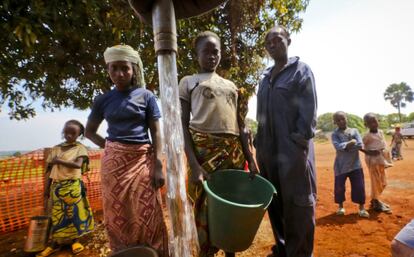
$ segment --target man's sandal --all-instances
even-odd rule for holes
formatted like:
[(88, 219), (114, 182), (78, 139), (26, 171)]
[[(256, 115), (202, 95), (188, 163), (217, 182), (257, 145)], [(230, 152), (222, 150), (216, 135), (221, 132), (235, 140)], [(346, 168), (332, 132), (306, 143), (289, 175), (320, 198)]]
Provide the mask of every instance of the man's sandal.
[(84, 250), (84, 246), (78, 242), (76, 242), (72, 244), (72, 250), (73, 254), (77, 254)]

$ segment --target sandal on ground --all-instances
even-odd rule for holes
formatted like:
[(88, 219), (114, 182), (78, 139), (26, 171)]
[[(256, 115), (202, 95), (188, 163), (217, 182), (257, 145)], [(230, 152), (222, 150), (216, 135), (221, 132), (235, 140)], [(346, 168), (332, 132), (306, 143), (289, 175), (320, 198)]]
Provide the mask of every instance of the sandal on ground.
[(54, 253), (60, 250), (59, 246), (58, 248), (46, 247), (43, 251), (37, 254), (36, 253), (36, 257), (45, 257), (49, 256)]
[(343, 208), (339, 208), (337, 212), (336, 211), (336, 215), (341, 216), (345, 215), (345, 209)]
[(72, 250), (73, 254), (77, 254), (84, 250), (84, 246), (78, 242), (76, 242), (72, 244)]
[(384, 205), (382, 205), (381, 208), (381, 212), (383, 212), (387, 214), (392, 214), (392, 212), (391, 208)]
[(371, 207), (374, 211), (379, 212), (383, 212), (389, 214), (393, 213), (389, 205), (382, 202), (378, 200), (372, 200), (371, 203)]
[(389, 205), (380, 201), (378, 201), (380, 206), (379, 207), (379, 211), (389, 214), (393, 213), (392, 212), (392, 211)]
[(370, 216), (368, 212), (369, 211), (367, 211), (364, 209), (358, 211), (358, 216), (362, 218), (369, 218)]
[(390, 205), (379, 200), (378, 201), (378, 202), (388, 208), (390, 208)]

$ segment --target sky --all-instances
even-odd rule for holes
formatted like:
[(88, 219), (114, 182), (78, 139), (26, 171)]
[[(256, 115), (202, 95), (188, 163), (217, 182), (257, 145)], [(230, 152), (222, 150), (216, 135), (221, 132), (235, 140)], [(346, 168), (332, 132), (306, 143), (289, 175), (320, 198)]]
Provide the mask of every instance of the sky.
[[(388, 86), (393, 83), (406, 82), (414, 91), (414, 50), (414, 38), (412, 16), (414, 9), (414, 0), (311, 0), (305, 13), (299, 15), (304, 19), (302, 30), (298, 33), (292, 35), (292, 41), (289, 51), (289, 56), (299, 56), (301, 60), (310, 66), (315, 76), (318, 99), (318, 115), (328, 112), (334, 112), (340, 110), (361, 116), (368, 112), (387, 114), (396, 112), (389, 102), (385, 102), (383, 94)], [(0, 112), (0, 151), (23, 150), (32, 150), (55, 145), (62, 141), (61, 133), (64, 122), (70, 119), (77, 119), (85, 124), (90, 111), (80, 111), (69, 109), (52, 112), (45, 112), (39, 108), (36, 117), (26, 121), (9, 120), (6, 111)], [(256, 100), (254, 96), (249, 103), (249, 110), (248, 117), (255, 119), (256, 105)], [(410, 103), (401, 112), (407, 114), (414, 111), (414, 103)], [(106, 124), (103, 123), (98, 131), (101, 135), (106, 136)], [(86, 145), (93, 146), (92, 142), (84, 138), (82, 142)]]

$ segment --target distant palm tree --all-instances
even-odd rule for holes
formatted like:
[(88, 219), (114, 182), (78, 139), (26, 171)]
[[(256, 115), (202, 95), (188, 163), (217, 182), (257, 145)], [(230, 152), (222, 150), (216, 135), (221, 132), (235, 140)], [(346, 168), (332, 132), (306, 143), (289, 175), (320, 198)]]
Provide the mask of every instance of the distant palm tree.
[(398, 84), (394, 83), (389, 86), (388, 87), (384, 93), (384, 99), (390, 101), (392, 106), (398, 109), (399, 121), (400, 123), (402, 121), (401, 116), (401, 108), (403, 108), (406, 106), (406, 102), (412, 102), (414, 99), (414, 94), (412, 90), (409, 85), (408, 85), (404, 82), (402, 82)]

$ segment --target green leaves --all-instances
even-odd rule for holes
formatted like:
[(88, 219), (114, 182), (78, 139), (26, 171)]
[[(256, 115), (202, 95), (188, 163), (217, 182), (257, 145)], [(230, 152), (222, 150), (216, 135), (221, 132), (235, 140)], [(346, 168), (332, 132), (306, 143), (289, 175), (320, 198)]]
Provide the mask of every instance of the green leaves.
[[(0, 102), (1, 111), (7, 110), (10, 118), (25, 119), (35, 116), (32, 102), (39, 101), (47, 111), (69, 106), (80, 109), (88, 109), (94, 97), (111, 87), (107, 80), (103, 55), (105, 48), (119, 43), (131, 45), (139, 50), (143, 60), (147, 88), (154, 90), (158, 88), (158, 80), (156, 66), (156, 58), (153, 47), (152, 27), (141, 23), (134, 15), (126, 0), (90, 0), (86, 1), (68, 0), (23, 0), (19, 1), (3, 0), (0, 4), (0, 28), (4, 36), (0, 38)], [(244, 102), (254, 93), (263, 64), (262, 58), (264, 54), (263, 39), (265, 33), (277, 22), (284, 25), (294, 32), (299, 31), (303, 21), (297, 16), (307, 8), (308, 0), (234, 0), (203, 16), (177, 21), (178, 37), (178, 65), (179, 77), (197, 72), (198, 68), (192, 44), (194, 38), (202, 30), (212, 30), (222, 38), (222, 60), (217, 72), (233, 81), (242, 89)]]
[[(323, 131), (324, 132), (332, 132), (337, 126), (334, 124), (333, 119), (333, 113), (326, 113), (319, 116), (318, 115), (317, 122), (317, 129), (319, 129)], [(356, 115), (347, 113), (347, 119), (348, 121), (347, 126), (351, 128), (356, 128), (361, 133), (365, 132), (365, 128), (364, 123), (362, 118)]]
[(397, 83), (392, 84), (388, 87), (384, 93), (384, 98), (386, 101), (390, 101), (391, 105), (396, 108), (397, 108), (399, 117), (399, 122), (403, 122), (401, 115), (401, 108), (403, 108), (406, 106), (406, 102), (412, 102), (414, 99), (414, 94), (410, 86), (405, 83), (406, 82), (402, 82), (398, 84), (395, 84)]

